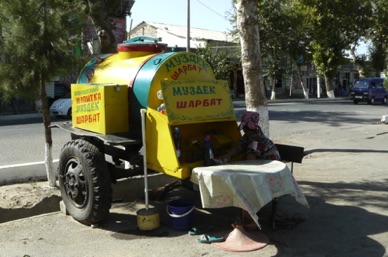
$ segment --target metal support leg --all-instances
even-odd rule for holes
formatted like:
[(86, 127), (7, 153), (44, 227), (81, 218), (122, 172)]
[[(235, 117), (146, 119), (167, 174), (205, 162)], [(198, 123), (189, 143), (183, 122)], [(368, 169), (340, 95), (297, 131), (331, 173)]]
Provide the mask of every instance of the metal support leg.
[(274, 198), (272, 201), (272, 207), (270, 220), (271, 224), (273, 230), (276, 230), (276, 225), (275, 220), (276, 212), (277, 208), (278, 198)]

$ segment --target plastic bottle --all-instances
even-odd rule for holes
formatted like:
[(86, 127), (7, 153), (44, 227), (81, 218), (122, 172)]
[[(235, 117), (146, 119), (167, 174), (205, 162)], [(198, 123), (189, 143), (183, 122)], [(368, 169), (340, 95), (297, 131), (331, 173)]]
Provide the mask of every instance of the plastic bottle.
[(204, 166), (210, 166), (214, 164), (213, 160), (214, 158), (213, 154), (212, 145), (210, 137), (210, 135), (206, 135), (208, 136), (205, 136), (203, 146), (203, 150)]
[(181, 145), (182, 136), (181, 136), (179, 127), (175, 127), (173, 134), (173, 138), (175, 146), (177, 158), (180, 159), (181, 155), (181, 149), (180, 151)]
[(163, 114), (166, 114), (165, 105), (163, 102), (158, 108), (157, 106), (157, 111), (158, 111)]
[[(164, 101), (158, 108), (157, 106), (157, 111), (158, 111), (163, 114), (166, 114), (166, 111)], [(163, 95), (161, 90), (158, 90), (157, 93), (157, 97), (158, 99), (163, 101), (164, 100)]]

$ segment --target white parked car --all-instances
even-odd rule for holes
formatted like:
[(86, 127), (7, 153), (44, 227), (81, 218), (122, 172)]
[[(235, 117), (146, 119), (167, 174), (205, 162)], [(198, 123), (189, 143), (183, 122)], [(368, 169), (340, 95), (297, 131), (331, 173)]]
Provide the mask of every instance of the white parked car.
[(54, 101), (50, 108), (50, 114), (51, 114), (57, 117), (71, 117), (72, 109), (72, 105), (71, 98), (64, 98)]

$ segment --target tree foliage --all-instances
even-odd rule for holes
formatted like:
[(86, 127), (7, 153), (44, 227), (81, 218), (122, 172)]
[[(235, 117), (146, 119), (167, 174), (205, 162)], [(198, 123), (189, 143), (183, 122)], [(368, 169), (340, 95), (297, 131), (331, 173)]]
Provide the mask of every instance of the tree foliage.
[(75, 1), (51, 0), (2, 0), (0, 4), (1, 30), (0, 53), (1, 58), (0, 65), (0, 89), (4, 98), (9, 98), (15, 94), (21, 94), (30, 95), (35, 98), (39, 95), (42, 103), (43, 120), (45, 131), (46, 169), (50, 186), (55, 186), (55, 177), (52, 160), (52, 139), (50, 125), (50, 119), (45, 90), (46, 82), (64, 72), (70, 73), (76, 57), (73, 52), (75, 47), (79, 46), (82, 26), (79, 11), (81, 6)]
[(216, 79), (227, 80), (229, 79), (229, 74), (232, 67), (230, 62), (228, 59), (228, 55), (226, 52), (220, 51), (215, 46), (215, 49), (213, 48), (208, 44), (204, 47), (198, 47), (196, 53), (202, 56), (208, 62), (212, 69), (215, 75)]
[(73, 2), (54, 0), (39, 0), (17, 1), (5, 0), (0, 3), (0, 12), (2, 31), (1, 35), (0, 50), (2, 57), (0, 64), (0, 88), (2, 89), (3, 97), (8, 98), (15, 94), (30, 96), (35, 96), (39, 89), (42, 81), (49, 81), (52, 77), (71, 72), (71, 69), (76, 62), (76, 57), (73, 53), (74, 49), (79, 46), (81, 33), (80, 15), (77, 15), (79, 6)]
[(117, 46), (113, 32), (111, 18), (124, 18), (131, 13), (131, 9), (135, 1), (133, 0), (113, 0), (109, 1), (103, 0), (82, 0), (85, 5), (87, 14), (92, 18), (96, 32), (99, 38), (101, 53), (105, 54), (108, 53), (117, 53)]
[(287, 15), (283, 8), (284, 1), (278, 1), (260, 0), (258, 4), (258, 16), (260, 39), (260, 46), (263, 62), (263, 75), (269, 79), (274, 85), (277, 77), (281, 76), (286, 70), (286, 62), (288, 53), (287, 48), (287, 43), (289, 34), (288, 31), (291, 27), (288, 23)]
[[(337, 75), (339, 66), (348, 62), (347, 51), (351, 53), (354, 61), (360, 67), (364, 67), (362, 72), (369, 70), (368, 66), (372, 65), (376, 75), (387, 67), (387, 44), (388, 0), (352, 0), (346, 1), (340, 0), (257, 0), (258, 16), (258, 22), (260, 34), (260, 44), (264, 75), (268, 77), (277, 78), (287, 75), (287, 71), (296, 63), (299, 68), (302, 64), (313, 63), (318, 75), (325, 77), (326, 91), (329, 97), (334, 97), (334, 79)], [(369, 62), (366, 55), (356, 55), (356, 50), (359, 45), (369, 39), (372, 43), (369, 54)]]
[(372, 14), (370, 18), (370, 27), (368, 28), (368, 32), (366, 36), (371, 42), (371, 46), (369, 49), (370, 57), (371, 61), (371, 65), (374, 71), (374, 76), (379, 76), (381, 71), (382, 72), (387, 69), (388, 63), (388, 26), (387, 28), (388, 20), (388, 0), (371, 0), (372, 10)]
[(345, 63), (344, 51), (349, 48), (352, 43), (356, 42), (361, 37), (361, 33), (366, 28), (361, 24), (369, 22), (370, 7), (365, 0), (350, 0), (346, 1), (340, 0), (295, 0), (296, 10), (305, 17), (305, 28), (308, 32), (311, 39), (310, 46), (313, 58), (313, 62), (317, 69), (317, 74), (325, 77), (326, 90), (329, 97), (334, 97), (334, 88), (333, 79), (337, 72), (338, 66)]
[(309, 40), (303, 28), (303, 16), (294, 11), (293, 10), (293, 6), (289, 0), (279, 0), (275, 1), (271, 0), (260, 0), (258, 3), (258, 7), (260, 38), (260, 43), (262, 55), (264, 76), (268, 78), (271, 83), (272, 93), (271, 99), (275, 99), (275, 83), (277, 79), (283, 75), (288, 73), (297, 60), (307, 59), (308, 55), (306, 53)]

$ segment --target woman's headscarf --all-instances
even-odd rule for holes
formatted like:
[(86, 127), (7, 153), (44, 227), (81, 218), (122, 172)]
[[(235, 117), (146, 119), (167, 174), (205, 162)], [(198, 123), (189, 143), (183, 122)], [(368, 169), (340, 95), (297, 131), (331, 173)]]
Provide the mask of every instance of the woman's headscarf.
[(246, 127), (246, 128), (250, 129), (255, 130), (259, 128), (259, 122), (260, 116), (257, 112), (247, 111), (243, 113), (241, 117), (241, 122), (239, 126), (239, 130), (241, 130)]

